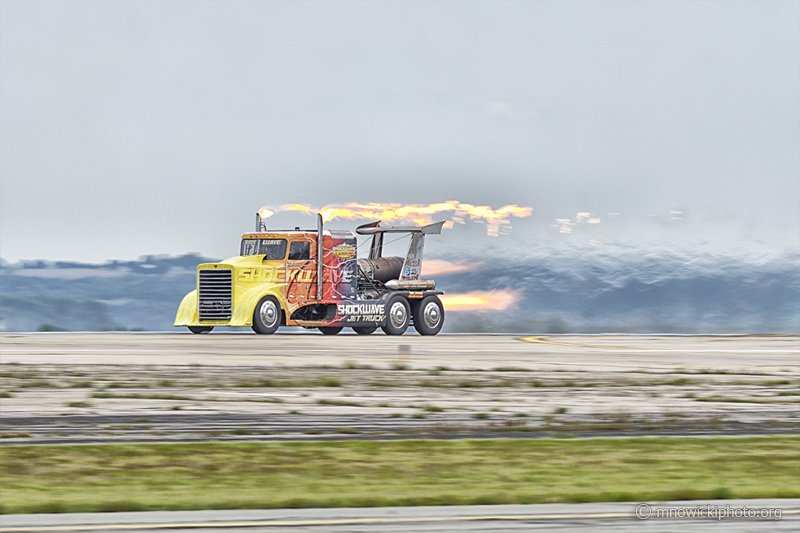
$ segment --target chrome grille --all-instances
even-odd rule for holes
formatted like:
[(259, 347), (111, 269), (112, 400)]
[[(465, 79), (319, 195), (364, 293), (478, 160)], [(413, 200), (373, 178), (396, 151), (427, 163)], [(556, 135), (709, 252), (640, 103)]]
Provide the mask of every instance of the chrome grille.
[(232, 270), (209, 270), (199, 270), (198, 301), (199, 320), (213, 320), (217, 321), (230, 320), (232, 316)]

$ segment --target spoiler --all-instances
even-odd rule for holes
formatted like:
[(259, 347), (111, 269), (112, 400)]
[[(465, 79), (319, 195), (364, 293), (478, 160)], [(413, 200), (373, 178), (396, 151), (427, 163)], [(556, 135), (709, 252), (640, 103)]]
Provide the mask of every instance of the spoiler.
[(440, 234), (445, 221), (436, 222), (425, 226), (380, 226), (380, 221), (376, 221), (356, 227), (356, 233), (363, 235), (373, 235), (381, 233), (401, 233), (403, 232), (429, 234)]
[(372, 235), (372, 241), (369, 254), (369, 259), (377, 259), (382, 256), (383, 248), (383, 238), (385, 233), (411, 233), (411, 238), (407, 254), (402, 267), (399, 282), (416, 282), (420, 279), (425, 235), (432, 234), (440, 234), (445, 221), (438, 222), (423, 226), (380, 226), (380, 220), (357, 227), (356, 232), (361, 235)]

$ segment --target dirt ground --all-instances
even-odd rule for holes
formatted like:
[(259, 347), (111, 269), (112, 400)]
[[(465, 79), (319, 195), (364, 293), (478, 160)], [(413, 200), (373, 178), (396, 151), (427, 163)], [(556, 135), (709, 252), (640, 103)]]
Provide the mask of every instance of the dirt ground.
[(104, 364), (39, 364), (8, 363), (0, 365), (0, 436), (4, 444), (27, 442), (93, 442), (98, 441), (323, 438), (434, 435), (581, 436), (615, 434), (739, 434), (796, 433), (800, 431), (800, 380), (794, 372), (778, 371), (691, 369), (620, 371), (579, 370), (572, 368), (535, 369), (509, 366), (457, 370), (445, 365), (422, 368), (402, 362), (379, 366), (348, 362), (339, 365), (255, 366)]

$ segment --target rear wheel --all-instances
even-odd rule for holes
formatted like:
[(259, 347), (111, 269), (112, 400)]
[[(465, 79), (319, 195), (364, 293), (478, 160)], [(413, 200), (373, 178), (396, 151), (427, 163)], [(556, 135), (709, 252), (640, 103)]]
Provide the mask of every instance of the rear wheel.
[(410, 309), (408, 301), (403, 296), (394, 296), (389, 302), (387, 306), (388, 312), (385, 323), (382, 329), (387, 335), (402, 335), (407, 330), (410, 320)]
[(254, 311), (252, 329), (258, 334), (272, 334), (277, 330), (280, 325), (282, 311), (276, 299), (272, 296), (265, 296), (257, 304)]
[(376, 331), (377, 330), (377, 326), (362, 326), (358, 327), (353, 327), (352, 329), (359, 335), (369, 335)]
[(318, 329), (325, 335), (335, 335), (342, 331), (343, 327), (319, 327)]
[(205, 334), (209, 333), (213, 330), (213, 326), (188, 326), (188, 329), (194, 334)]
[(413, 317), (415, 329), (422, 335), (435, 335), (441, 331), (444, 321), (444, 311), (443, 306), (439, 298), (434, 295), (429, 295), (422, 300), (419, 304), (414, 307)]

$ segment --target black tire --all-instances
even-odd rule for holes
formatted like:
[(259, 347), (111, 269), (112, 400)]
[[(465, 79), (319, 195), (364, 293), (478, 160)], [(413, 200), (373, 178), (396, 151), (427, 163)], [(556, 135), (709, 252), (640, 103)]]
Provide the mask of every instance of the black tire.
[(423, 299), (419, 304), (414, 306), (413, 312), (414, 326), (417, 331), (422, 335), (435, 335), (439, 333), (443, 327), (445, 315), (443, 306), (439, 298), (435, 295), (429, 295)]
[(277, 330), (281, 323), (282, 311), (278, 301), (272, 296), (264, 296), (258, 303), (255, 308), (253, 316), (253, 322), (252, 329), (258, 334), (272, 334)]
[(210, 333), (213, 329), (213, 326), (188, 326), (188, 329), (194, 334), (206, 334)]
[(343, 327), (319, 327), (318, 329), (325, 335), (335, 335), (342, 331)]
[(388, 335), (400, 335), (404, 334), (408, 327), (410, 322), (410, 307), (407, 299), (401, 296), (394, 296), (389, 301), (386, 307), (387, 313), (385, 324), (381, 329)]
[(373, 333), (377, 330), (377, 326), (362, 326), (358, 327), (353, 327), (352, 329), (359, 335), (369, 335)]

